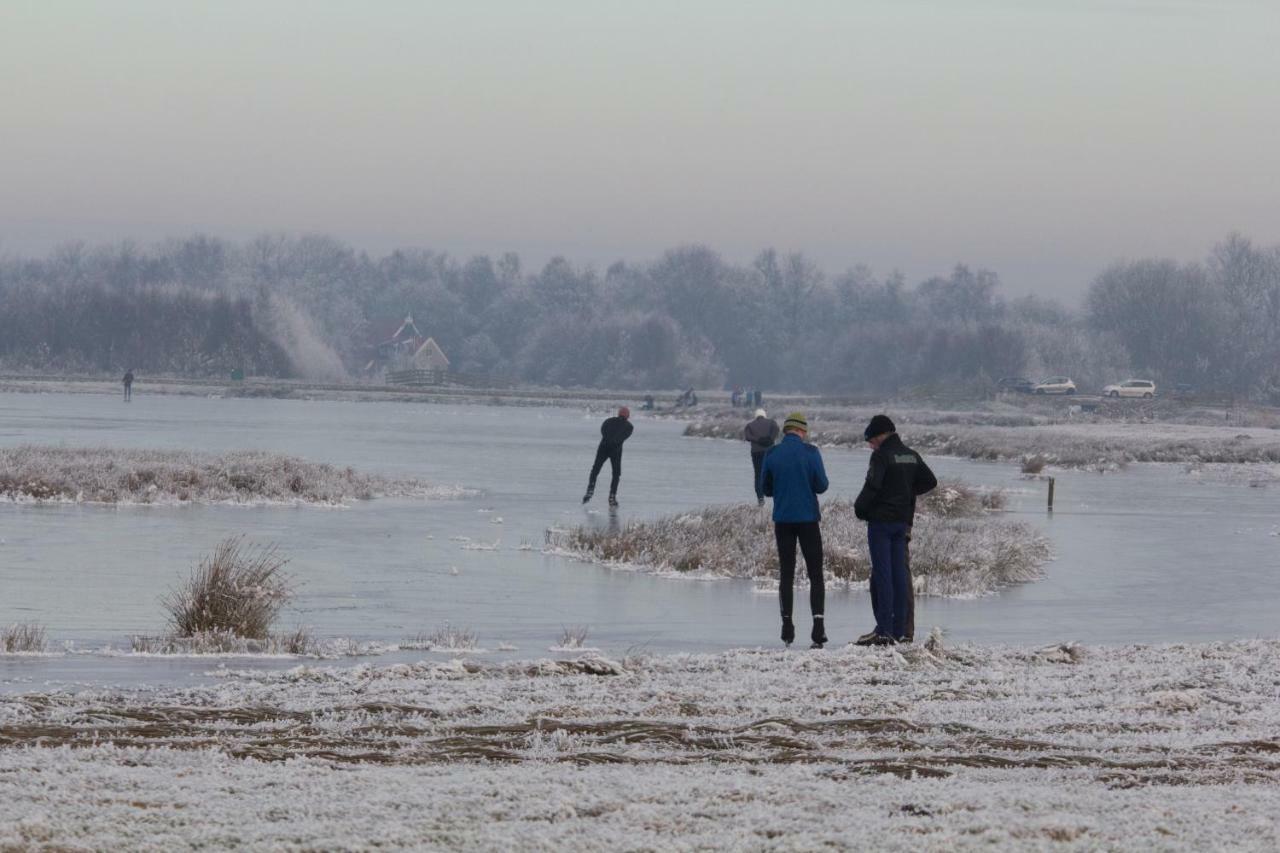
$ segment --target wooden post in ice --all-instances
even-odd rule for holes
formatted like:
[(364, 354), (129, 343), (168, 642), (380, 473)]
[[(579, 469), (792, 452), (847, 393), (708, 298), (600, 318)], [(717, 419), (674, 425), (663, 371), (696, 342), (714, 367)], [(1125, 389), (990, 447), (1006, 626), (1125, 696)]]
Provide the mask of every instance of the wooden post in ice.
[(1048, 481), (1048, 488), (1047, 509), (1049, 513), (1053, 512), (1055, 489), (1055, 478), (1051, 476)]

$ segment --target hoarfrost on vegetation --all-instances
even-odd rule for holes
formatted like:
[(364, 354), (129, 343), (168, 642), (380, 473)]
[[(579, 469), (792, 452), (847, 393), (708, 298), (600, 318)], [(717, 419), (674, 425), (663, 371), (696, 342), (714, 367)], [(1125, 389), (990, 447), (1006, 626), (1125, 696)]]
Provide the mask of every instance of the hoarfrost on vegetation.
[[(911, 564), (917, 593), (956, 597), (981, 596), (1009, 584), (1036, 580), (1042, 576), (1041, 565), (1050, 558), (1049, 540), (1028, 524), (998, 520), (986, 512), (1004, 504), (1001, 492), (980, 492), (961, 483), (946, 481), (921, 500), (911, 542)], [(771, 524), (763, 511), (752, 505), (728, 505), (651, 521), (631, 522), (616, 532), (590, 527), (547, 532), (551, 547), (581, 559), (643, 567), (650, 570), (709, 577), (753, 578), (765, 584), (776, 584), (778, 564)], [(847, 585), (866, 583), (871, 572), (864, 523), (856, 519), (851, 502), (833, 499), (823, 505), (824, 568), (829, 578)]]
[(477, 651), (477, 633), (469, 628), (462, 628), (446, 623), (443, 627), (428, 633), (420, 633), (400, 643), (400, 649), (418, 649), (432, 651)]
[(533, 849), (846, 847), (873, 838), (878, 849), (1024, 849), (1065, 845), (1073, 849), (1276, 849), (1280, 822), (1274, 806), (1280, 777), (1280, 640), (1189, 645), (1031, 648), (942, 644), (936, 636), (915, 647), (888, 649), (839, 648), (818, 652), (742, 650), (710, 655), (630, 656), (623, 662), (594, 657), (485, 664), (470, 660), (226, 672), (211, 684), (192, 687), (116, 689), (0, 696), (0, 846), (123, 849), (152, 845), (240, 847), (419, 847)]
[(381, 497), (449, 497), (467, 494), (462, 489), (433, 487), (415, 480), (389, 479), (285, 455), (263, 452), (235, 452), (216, 455), (187, 451), (134, 450), (111, 448), (75, 448), (26, 445), (0, 449), (0, 499), (15, 501), (138, 504), (212, 503), (340, 505), (351, 500)]
[(47, 644), (46, 639), (46, 631), (44, 626), (34, 623), (16, 623), (0, 628), (0, 652), (7, 654), (41, 654), (45, 652)]
[[(945, 413), (910, 408), (893, 413), (906, 442), (921, 452), (983, 460), (1019, 462), (1026, 473), (1038, 473), (1047, 466), (1105, 471), (1119, 469), (1130, 463), (1147, 462), (1254, 464), (1280, 463), (1280, 430), (1257, 428), (1243, 431), (1238, 426), (1119, 422), (1108, 420), (1028, 418), (1021, 421), (1002, 412), (974, 411)], [(865, 448), (863, 428), (875, 409), (817, 408), (808, 413), (811, 426), (809, 440), (822, 447)], [(688, 424), (685, 435), (741, 440), (742, 414), (725, 411)]]

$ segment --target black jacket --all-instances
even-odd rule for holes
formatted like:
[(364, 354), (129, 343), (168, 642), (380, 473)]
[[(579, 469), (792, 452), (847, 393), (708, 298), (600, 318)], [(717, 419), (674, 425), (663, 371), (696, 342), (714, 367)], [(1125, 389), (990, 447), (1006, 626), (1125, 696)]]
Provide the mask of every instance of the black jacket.
[(913, 524), (917, 497), (930, 491), (938, 485), (936, 478), (919, 454), (907, 447), (894, 432), (872, 454), (865, 483), (855, 502), (855, 514), (857, 518), (867, 521)]
[(601, 447), (618, 448), (631, 436), (634, 428), (628, 419), (620, 416), (614, 416), (603, 421), (600, 429), (602, 438)]
[(780, 432), (777, 422), (766, 417), (757, 417), (746, 425), (743, 435), (745, 440), (751, 443), (751, 453), (756, 454), (761, 454), (766, 452), (776, 444)]

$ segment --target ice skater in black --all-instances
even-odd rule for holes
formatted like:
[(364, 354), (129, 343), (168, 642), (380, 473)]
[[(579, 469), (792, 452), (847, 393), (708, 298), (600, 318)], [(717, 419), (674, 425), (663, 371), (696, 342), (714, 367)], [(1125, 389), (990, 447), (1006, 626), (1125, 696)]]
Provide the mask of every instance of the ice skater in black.
[(127, 402), (131, 401), (131, 391), (134, 380), (134, 375), (132, 369), (129, 369), (124, 376), (122, 381), (124, 389), (124, 400)]
[(622, 445), (631, 435), (634, 429), (629, 419), (629, 408), (624, 406), (618, 410), (618, 414), (603, 421), (600, 430), (602, 436), (590, 474), (587, 489), (582, 501), (585, 505), (590, 501), (594, 493), (597, 478), (606, 460), (611, 464), (611, 474), (609, 501), (610, 508), (618, 506), (617, 491), (621, 475)]

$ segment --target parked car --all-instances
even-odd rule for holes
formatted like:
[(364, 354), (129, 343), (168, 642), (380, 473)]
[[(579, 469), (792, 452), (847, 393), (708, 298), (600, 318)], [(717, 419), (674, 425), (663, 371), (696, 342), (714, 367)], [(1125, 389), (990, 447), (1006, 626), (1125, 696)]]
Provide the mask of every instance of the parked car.
[(1156, 385), (1152, 380), (1129, 379), (1115, 384), (1107, 385), (1103, 390), (1103, 395), (1112, 398), (1129, 397), (1136, 397), (1149, 399), (1155, 397)]
[(1031, 394), (1035, 385), (1029, 378), (1023, 377), (1005, 377), (998, 380), (997, 385), (997, 390), (1006, 393), (1024, 393)]
[(1068, 377), (1050, 377), (1035, 385), (1033, 390), (1035, 394), (1040, 395), (1053, 394), (1072, 395), (1076, 393), (1076, 387), (1074, 382)]

